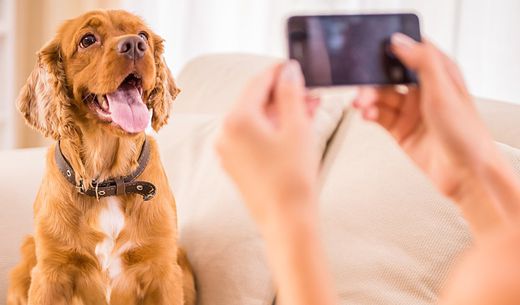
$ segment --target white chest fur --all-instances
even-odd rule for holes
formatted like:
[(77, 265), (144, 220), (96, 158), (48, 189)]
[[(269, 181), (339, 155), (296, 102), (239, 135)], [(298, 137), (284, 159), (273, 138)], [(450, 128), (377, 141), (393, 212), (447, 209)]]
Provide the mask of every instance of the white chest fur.
[(103, 271), (106, 272), (110, 281), (106, 290), (107, 303), (110, 299), (112, 281), (120, 275), (122, 270), (121, 261), (121, 254), (129, 249), (131, 245), (127, 243), (116, 249), (115, 248), (117, 238), (123, 229), (125, 224), (125, 218), (119, 200), (115, 197), (109, 197), (105, 208), (101, 210), (98, 220), (99, 229), (105, 234), (105, 238), (100, 243), (96, 245), (95, 253)]

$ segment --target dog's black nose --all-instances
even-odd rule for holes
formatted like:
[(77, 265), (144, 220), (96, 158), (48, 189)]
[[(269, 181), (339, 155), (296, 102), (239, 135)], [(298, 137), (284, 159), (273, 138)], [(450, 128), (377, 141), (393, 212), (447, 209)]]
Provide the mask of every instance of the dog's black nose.
[(133, 36), (131, 37), (127, 37), (121, 40), (118, 44), (118, 50), (120, 54), (126, 56), (132, 60), (139, 59), (143, 57), (147, 48), (147, 44), (141, 37), (137, 36)]

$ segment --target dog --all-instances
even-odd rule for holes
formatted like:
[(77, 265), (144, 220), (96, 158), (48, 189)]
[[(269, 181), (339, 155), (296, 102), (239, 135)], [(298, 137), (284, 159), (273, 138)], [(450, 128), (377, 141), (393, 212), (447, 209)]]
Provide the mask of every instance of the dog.
[(93, 11), (65, 22), (51, 41), (39, 51), (37, 65), (22, 90), (17, 101), (18, 108), (30, 126), (57, 141), (49, 150), (46, 161), (46, 170), (34, 204), (35, 233), (22, 243), (22, 261), (11, 271), (7, 305), (124, 304), (159, 304), (190, 305), (195, 303), (195, 285), (193, 274), (185, 252), (177, 245), (177, 225), (176, 204), (160, 161), (157, 144), (145, 131), (150, 122), (153, 129), (158, 130), (168, 121), (170, 106), (180, 91), (163, 59), (163, 40), (149, 29), (139, 17), (125, 11), (112, 10), (108, 11)]

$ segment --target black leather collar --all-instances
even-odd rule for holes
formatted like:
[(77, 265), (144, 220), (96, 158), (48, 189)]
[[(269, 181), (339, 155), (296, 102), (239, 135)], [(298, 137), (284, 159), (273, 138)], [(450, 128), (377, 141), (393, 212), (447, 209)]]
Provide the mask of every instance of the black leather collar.
[(138, 167), (134, 172), (127, 176), (118, 178), (113, 178), (100, 182), (95, 180), (91, 182), (94, 187), (86, 189), (83, 181), (81, 180), (79, 184), (76, 184), (76, 180), (75, 173), (70, 164), (66, 159), (61, 151), (60, 142), (56, 143), (55, 154), (55, 161), (60, 171), (68, 182), (74, 185), (80, 194), (98, 198), (134, 194), (138, 194), (142, 195), (145, 201), (152, 199), (156, 192), (156, 187), (151, 183), (144, 181), (133, 181), (140, 176), (146, 167), (150, 157), (150, 143), (145, 139), (138, 161)]

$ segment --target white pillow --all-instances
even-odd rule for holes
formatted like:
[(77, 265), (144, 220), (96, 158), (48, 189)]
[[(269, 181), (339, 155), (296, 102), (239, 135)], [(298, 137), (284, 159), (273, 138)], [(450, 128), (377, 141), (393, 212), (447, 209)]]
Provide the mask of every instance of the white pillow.
[(274, 295), (263, 253), (262, 243), (240, 199), (231, 182), (219, 166), (218, 160), (213, 151), (213, 141), (221, 119), (213, 115), (177, 114), (169, 125), (167, 137), (160, 137), (160, 144), (163, 161), (177, 203), (180, 243), (186, 250), (195, 273), (199, 304), (248, 304), (255, 305), (268, 304)]
[[(221, 168), (214, 150), (214, 140), (218, 132), (222, 118), (221, 114), (176, 113), (166, 128), (160, 132), (158, 137), (164, 166), (176, 199), (180, 232), (180, 243), (186, 250), (194, 269), (200, 305), (272, 305), (275, 293), (265, 259), (263, 243), (235, 187)], [(342, 117), (345, 105), (351, 93), (347, 92), (344, 96), (338, 95), (325, 97), (317, 110), (315, 122), (315, 131), (319, 141), (316, 149), (323, 153), (327, 142)]]
[[(325, 179), (321, 195), (323, 236), (342, 304), (374, 305), (379, 304), (408, 304), (412, 305), (434, 304), (449, 269), (458, 255), (471, 243), (471, 237), (465, 222), (456, 206), (437, 192), (430, 182), (414, 165), (385, 131), (375, 124), (364, 122), (356, 112), (349, 112), (349, 117), (344, 120), (332, 142), (325, 160), (324, 173)], [(516, 171), (520, 173), (520, 151), (502, 144), (498, 147), (513, 161)]]

